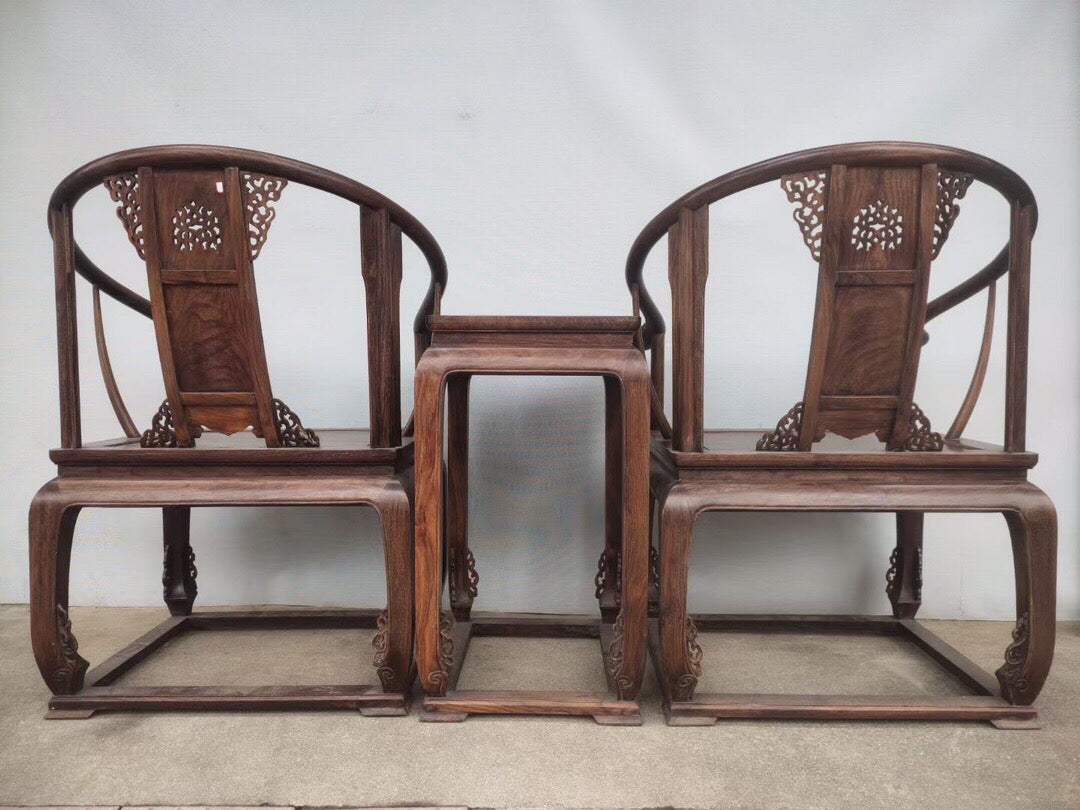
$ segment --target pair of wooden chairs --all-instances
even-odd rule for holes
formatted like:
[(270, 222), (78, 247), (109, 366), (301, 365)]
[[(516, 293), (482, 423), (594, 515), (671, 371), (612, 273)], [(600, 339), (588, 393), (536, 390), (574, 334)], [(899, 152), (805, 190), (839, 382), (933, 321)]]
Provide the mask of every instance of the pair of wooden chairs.
[[(1050, 500), (1026, 479), (1037, 457), (1025, 448), (1026, 370), (1030, 244), (1037, 217), (1033, 193), (1015, 173), (988, 159), (962, 150), (918, 144), (866, 143), (817, 149), (776, 158), (717, 178), (679, 199), (650, 222), (631, 248), (626, 271), (635, 311), (644, 321), (633, 340), (652, 365), (651, 493), (657, 542), (650, 549), (651, 646), (670, 723), (702, 723), (725, 717), (988, 719), (1000, 725), (1029, 724), (1053, 654), (1057, 520)], [(55, 716), (82, 716), (102, 708), (352, 707), (370, 714), (405, 713), (413, 678), (413, 492), (411, 426), (402, 427), (398, 337), (402, 234), (414, 241), (430, 265), (431, 283), (415, 322), (417, 359), (431, 343), (430, 324), (446, 281), (446, 264), (436, 241), (409, 212), (362, 184), (306, 164), (251, 151), (175, 145), (122, 152), (88, 164), (61, 182), (49, 204), (49, 223), (55, 247), (62, 446), (51, 453), (59, 472), (30, 506), (32, 642)], [(705, 284), (708, 271), (708, 205), (752, 186), (780, 181), (819, 273), (808, 370), (801, 399), (771, 432), (703, 430)], [(367, 313), (371, 430), (312, 431), (271, 391), (256, 299), (254, 266), (287, 183), (304, 184), (359, 206)], [(705, 511), (877, 511), (897, 514), (897, 544), (886, 578), (893, 617), (690, 616), (686, 602), (691, 537), (696, 516)], [(197, 585), (188, 521), (192, 505), (359, 504), (374, 506), (382, 522), (388, 584), (386, 611), (191, 612)], [(697, 632), (748, 628), (876, 631), (908, 637), (959, 677), (976, 694), (959, 698), (693, 694), (702, 668)], [(254, 626), (373, 627), (378, 686), (223, 688), (115, 686), (114, 680), (184, 630)], [(68, 568), (75, 516), (84, 506), (163, 508), (164, 595), (172, 617), (88, 674), (67, 611)], [(913, 619), (920, 604), (923, 514), (945, 512), (1003, 512), (1011, 532), (1016, 574), (1017, 623), (996, 681)], [(975, 372), (956, 419), (944, 436), (935, 432), (913, 397), (926, 322), (986, 289), (986, 324)], [(976, 178), (1000, 192), (1012, 207), (1009, 242), (985, 269), (928, 303), (929, 271), (960, 211), (957, 202)], [(141, 435), (123, 403), (110, 366), (102, 322), (101, 293), (153, 319), (167, 399)], [(88, 259), (73, 239), (72, 208), (87, 191), (104, 183), (132, 244), (147, 266), (150, 300), (121, 285)], [(75, 274), (92, 284), (97, 350), (105, 385), (125, 438), (84, 445), (81, 440)], [(1003, 447), (967, 440), (961, 434), (978, 400), (990, 355), (997, 279), (1008, 273), (1006, 426)], [(641, 279), (645, 257), (664, 235), (668, 240), (672, 311), (672, 420), (663, 413), (665, 324)], [(608, 544), (596, 587), (605, 616), (621, 601), (621, 549)], [(476, 585), (470, 559), (456, 559), (449, 576), (465, 615)], [(852, 439), (873, 433), (885, 449), (822, 449), (817, 443), (827, 431)]]

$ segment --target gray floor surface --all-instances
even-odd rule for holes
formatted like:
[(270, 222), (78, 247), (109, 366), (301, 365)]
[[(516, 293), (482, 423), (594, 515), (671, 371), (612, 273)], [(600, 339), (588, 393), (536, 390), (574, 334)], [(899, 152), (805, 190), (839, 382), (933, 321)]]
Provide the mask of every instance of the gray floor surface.
[[(0, 605), (0, 805), (277, 805), (338, 806), (457, 805), (498, 808), (876, 808), (1080, 808), (1080, 623), (1061, 623), (1054, 668), (1038, 703), (1044, 728), (1037, 731), (1001, 731), (980, 723), (726, 722), (707, 728), (667, 728), (651, 671), (645, 684), (643, 727), (603, 727), (581, 718), (472, 718), (461, 724), (428, 724), (407, 718), (365, 718), (353, 713), (104, 713), (83, 721), (43, 721), (47, 693), (30, 653), (27, 607)], [(887, 637), (705, 634), (703, 691), (739, 691), (904, 694), (963, 692), (914, 647)], [(121, 683), (185, 685), (356, 682), (374, 678), (369, 669), (357, 676), (355, 661), (369, 659), (371, 631), (211, 631), (183, 636), (127, 675)], [(605, 685), (597, 644), (591, 640), (474, 639), (460, 687), (597, 688)], [(70, 611), (81, 652), (93, 665), (163, 619), (164, 609), (75, 608)], [(1011, 627), (1009, 623), (934, 621), (932, 628), (987, 669), (999, 667)]]

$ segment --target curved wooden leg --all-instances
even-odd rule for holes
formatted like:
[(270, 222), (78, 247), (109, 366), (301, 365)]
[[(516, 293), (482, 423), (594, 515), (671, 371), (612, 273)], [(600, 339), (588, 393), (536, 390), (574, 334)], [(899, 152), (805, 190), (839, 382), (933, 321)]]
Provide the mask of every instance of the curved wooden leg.
[(672, 701), (690, 701), (701, 673), (701, 650), (696, 641), (696, 628), (687, 610), (687, 584), (690, 552), (697, 507), (693, 500), (686, 495), (683, 487), (676, 483), (660, 501), (660, 604), (659, 629), (662, 673), (665, 680), (665, 691)]
[(922, 550), (924, 515), (920, 512), (896, 512), (897, 544), (890, 558), (890, 566), (886, 575), (886, 592), (891, 603), (894, 617), (901, 619), (913, 619), (921, 605), (922, 569)]
[(375, 505), (381, 523), (387, 586), (387, 607), (377, 620), (377, 632), (373, 640), (375, 652), (373, 661), (384, 692), (403, 693), (408, 689), (415, 675), (413, 656), (413, 512), (408, 489), (412, 482), (406, 479), (401, 486)]
[(197, 594), (195, 556), (190, 544), (190, 507), (176, 506), (163, 508), (163, 535), (164, 555), (162, 583), (164, 600), (172, 616), (189, 615)]
[(620, 608), (621, 590), (621, 561), (624, 462), (623, 457), (623, 413), (619, 379), (604, 376), (605, 400), (605, 545), (598, 561), (598, 570), (594, 581), (596, 597), (600, 605), (602, 621), (608, 624), (615, 623)]
[(46, 683), (54, 694), (72, 694), (81, 690), (88, 662), (78, 654), (78, 644), (72, 632), (68, 611), (68, 584), (71, 546), (74, 528), (80, 508), (67, 502), (60, 494), (55, 483), (51, 482), (41, 489), (32, 501), (29, 514), (31, 630), (32, 647), (38, 667)]
[(1019, 508), (1004, 513), (1011, 534), (1016, 584), (1016, 622), (1010, 643), (1005, 651), (1005, 664), (996, 671), (1003, 698), (1014, 704), (1030, 705), (1038, 695), (1047, 677), (1053, 656), (1055, 638), (1057, 521), (1055, 507), (1045, 494), (1033, 487)]
[(447, 547), (449, 596), (454, 618), (460, 621), (469, 621), (473, 602), (478, 593), (478, 576), (474, 557), (468, 545), (468, 499), (469, 375), (457, 374), (447, 379), (447, 436), (445, 530)]
[(428, 695), (441, 696), (446, 695), (452, 663), (449, 659), (440, 635), (442, 576), (442, 493), (443, 489), (442, 432), (442, 400), (444, 374), (441, 368), (421, 362), (416, 369), (414, 413), (415, 529), (414, 563), (415, 579), (415, 623), (417, 666), (423, 688)]

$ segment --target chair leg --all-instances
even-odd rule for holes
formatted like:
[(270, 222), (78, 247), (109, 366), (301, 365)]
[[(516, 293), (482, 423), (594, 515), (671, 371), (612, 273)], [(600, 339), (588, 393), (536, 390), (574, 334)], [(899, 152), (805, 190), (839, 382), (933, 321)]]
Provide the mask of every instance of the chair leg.
[(605, 545), (598, 562), (598, 568), (595, 580), (595, 595), (600, 605), (602, 621), (608, 624), (615, 623), (621, 602), (621, 547), (623, 531), (622, 515), (623, 503), (623, 422), (622, 403), (619, 380), (605, 376)]
[(886, 592), (891, 603), (894, 617), (901, 619), (913, 619), (921, 606), (922, 568), (922, 554), (924, 515), (920, 512), (896, 512), (897, 544), (890, 558), (890, 566), (886, 575)]
[(190, 615), (197, 594), (195, 556), (190, 544), (190, 507), (177, 506), (162, 508), (164, 556), (162, 584), (164, 600), (172, 616)]
[(662, 671), (666, 682), (666, 691), (673, 701), (690, 701), (701, 673), (701, 650), (696, 641), (696, 628), (687, 610), (687, 582), (693, 530), (697, 511), (696, 505), (683, 493), (679, 484), (675, 484), (660, 500), (660, 604), (659, 629)]
[(1051, 500), (1043, 493), (1032, 486), (1033, 491), (1018, 508), (1004, 513), (1011, 535), (1016, 584), (1016, 624), (1012, 633), (1012, 640), (1005, 652), (1005, 663), (996, 672), (1003, 698), (1014, 704), (1030, 705), (1038, 695), (1046, 679), (1053, 658), (1055, 637), (1057, 524), (1056, 512)]
[(29, 514), (31, 630), (32, 647), (38, 667), (46, 683), (54, 694), (72, 694), (81, 690), (88, 662), (78, 654), (78, 644), (72, 632), (68, 611), (68, 588), (71, 544), (75, 525), (80, 508), (64, 500), (53, 482), (41, 489), (32, 501)]
[(468, 545), (468, 475), (469, 393), (470, 376), (466, 375), (454, 375), (447, 380), (447, 434), (445, 534), (448, 560), (448, 582), (451, 607), (456, 620), (469, 622), (473, 601), (478, 593), (479, 577), (476, 570), (475, 559)]
[(442, 400), (445, 374), (437, 364), (420, 363), (417, 367), (415, 381), (414, 419), (416, 427), (414, 439), (415, 506), (414, 515), (414, 595), (416, 655), (418, 672), (424, 691), (430, 696), (443, 696), (447, 692), (452, 664), (452, 645), (445, 646), (440, 630), (448, 619), (441, 611), (443, 539), (443, 457), (442, 453), (443, 431)]
[(373, 640), (375, 651), (373, 662), (384, 692), (402, 693), (408, 689), (415, 675), (413, 656), (413, 511), (407, 487), (411, 488), (411, 481), (405, 480), (405, 485), (397, 488), (375, 506), (379, 515), (382, 529), (387, 589), (387, 607), (377, 620), (377, 633)]

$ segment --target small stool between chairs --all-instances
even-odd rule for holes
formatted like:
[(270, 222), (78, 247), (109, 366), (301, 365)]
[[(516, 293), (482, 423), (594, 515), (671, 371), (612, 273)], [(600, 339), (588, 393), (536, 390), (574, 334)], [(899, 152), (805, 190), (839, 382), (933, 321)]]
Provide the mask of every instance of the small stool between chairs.
[[(418, 672), (426, 692), (423, 720), (461, 721), (469, 714), (539, 714), (591, 716), (603, 724), (640, 724), (638, 697), (644, 669), (647, 641), (649, 483), (648, 478), (650, 379), (643, 353), (633, 343), (640, 323), (637, 317), (495, 317), (431, 316), (432, 343), (419, 360), (416, 375), (415, 419), (416, 523), (416, 618)], [(468, 379), (478, 375), (602, 376), (606, 403), (607, 501), (604, 558), (617, 599), (617, 611), (605, 610), (600, 619), (563, 616), (470, 616), (479, 577), (467, 540)], [(588, 637), (600, 639), (610, 693), (507, 690), (455, 690), (469, 641), (472, 636)], [(442, 610), (442, 565), (445, 541), (451, 610)], [(443, 481), (443, 391), (448, 400), (446, 486)]]

